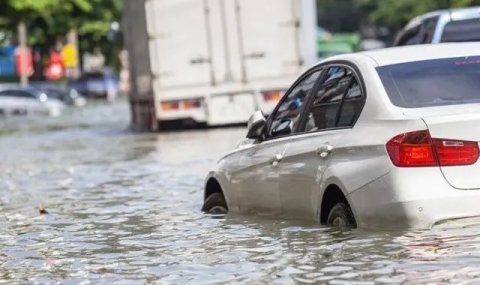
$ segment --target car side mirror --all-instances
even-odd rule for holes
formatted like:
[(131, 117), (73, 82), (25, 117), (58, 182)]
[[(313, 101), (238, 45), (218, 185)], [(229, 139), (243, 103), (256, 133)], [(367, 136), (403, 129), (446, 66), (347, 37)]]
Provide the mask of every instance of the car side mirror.
[(292, 120), (288, 119), (283, 119), (272, 131), (272, 136), (275, 136), (273, 137), (288, 135), (292, 133)]
[(249, 139), (258, 139), (262, 137), (262, 134), (264, 129), (266, 125), (266, 121), (265, 117), (262, 112), (263, 111), (257, 111), (253, 114), (252, 114), (248, 121), (248, 127), (247, 136), (245, 136)]

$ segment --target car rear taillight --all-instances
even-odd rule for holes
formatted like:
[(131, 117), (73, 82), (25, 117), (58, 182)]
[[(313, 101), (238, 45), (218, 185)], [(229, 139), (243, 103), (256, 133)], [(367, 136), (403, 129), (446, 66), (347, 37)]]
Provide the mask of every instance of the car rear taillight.
[(437, 165), (431, 144), (431, 139), (428, 131), (418, 131), (398, 135), (388, 141), (386, 145), (387, 151), (394, 165), (402, 167), (427, 166), (433, 166)]
[(201, 108), (202, 106), (203, 99), (202, 98), (198, 98), (196, 99), (176, 100), (169, 101), (165, 101), (161, 102), (161, 107), (163, 111), (168, 111), (187, 110)]
[(442, 139), (432, 139), (433, 144), (440, 166), (470, 165), (476, 163), (479, 157), (479, 147), (477, 142), (467, 141), (446, 140)]
[(276, 102), (277, 102), (280, 100), (284, 93), (283, 91), (264, 91), (263, 93), (262, 91), (263, 100), (267, 102), (271, 101)]
[(200, 99), (193, 99), (191, 100), (183, 100), (183, 108), (189, 110), (187, 109), (200, 108), (202, 105), (202, 100)]
[(386, 145), (387, 151), (393, 164), (400, 167), (452, 166), (470, 165), (475, 163), (479, 157), (479, 147), (477, 142), (446, 139), (431, 138), (430, 134), (428, 130), (410, 132), (398, 135), (388, 141)]
[(164, 111), (177, 110), (181, 107), (180, 106), (179, 101), (163, 101), (165, 102), (161, 102), (161, 106)]

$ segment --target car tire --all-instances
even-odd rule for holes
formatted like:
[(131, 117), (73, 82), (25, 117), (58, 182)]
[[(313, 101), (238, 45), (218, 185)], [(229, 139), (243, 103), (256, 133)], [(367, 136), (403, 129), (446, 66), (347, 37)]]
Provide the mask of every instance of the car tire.
[(205, 199), (204, 204), (201, 211), (211, 214), (226, 214), (228, 211), (228, 209), (223, 193), (219, 192), (216, 192), (211, 194)]
[(341, 228), (352, 228), (356, 227), (356, 222), (354, 218), (353, 214), (349, 206), (344, 203), (338, 203), (332, 207), (329, 213), (327, 220), (327, 225), (330, 226)]

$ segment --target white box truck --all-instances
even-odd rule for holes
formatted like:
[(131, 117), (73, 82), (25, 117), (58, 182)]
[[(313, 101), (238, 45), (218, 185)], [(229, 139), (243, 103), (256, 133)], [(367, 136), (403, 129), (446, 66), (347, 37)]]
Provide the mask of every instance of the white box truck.
[(188, 122), (213, 126), (245, 123), (255, 110), (263, 110), (265, 114), (269, 114), (283, 94), (304, 69), (317, 61), (316, 42), (316, 11), (315, 0), (146, 0), (145, 5), (156, 118), (161, 122)]

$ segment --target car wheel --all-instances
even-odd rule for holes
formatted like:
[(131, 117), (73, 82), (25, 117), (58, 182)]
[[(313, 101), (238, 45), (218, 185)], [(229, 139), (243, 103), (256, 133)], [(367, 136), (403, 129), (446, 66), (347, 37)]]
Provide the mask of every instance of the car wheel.
[(225, 214), (228, 212), (228, 208), (224, 197), (222, 193), (218, 192), (215, 192), (210, 195), (205, 199), (204, 204), (202, 208), (202, 211), (207, 213), (214, 214)]
[(327, 220), (327, 225), (342, 228), (352, 227), (356, 227), (356, 223), (352, 212), (349, 206), (344, 203), (338, 203), (334, 206), (333, 206), (329, 213)]

